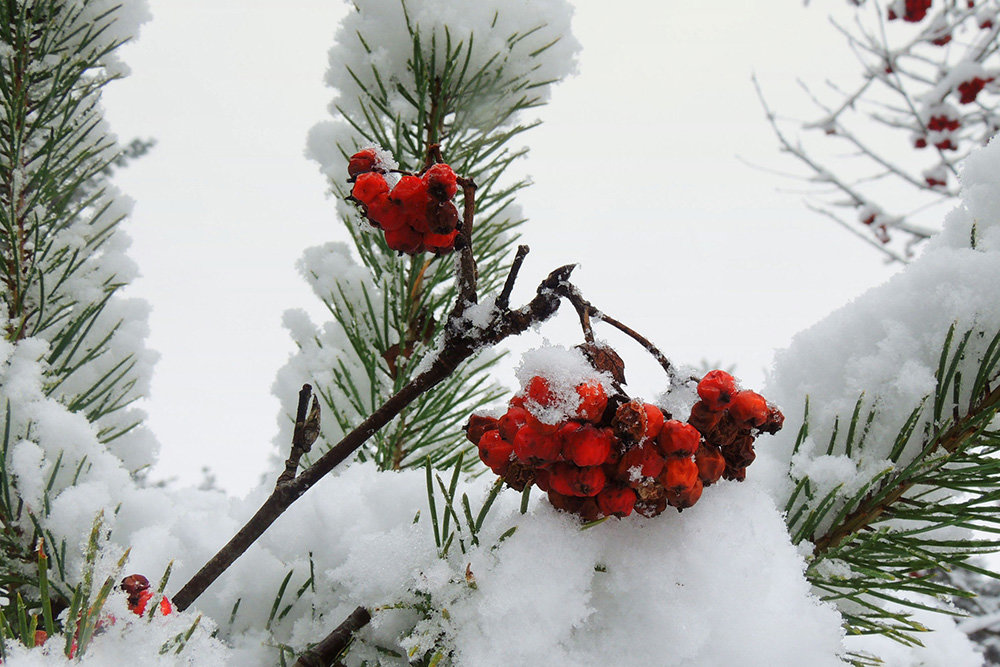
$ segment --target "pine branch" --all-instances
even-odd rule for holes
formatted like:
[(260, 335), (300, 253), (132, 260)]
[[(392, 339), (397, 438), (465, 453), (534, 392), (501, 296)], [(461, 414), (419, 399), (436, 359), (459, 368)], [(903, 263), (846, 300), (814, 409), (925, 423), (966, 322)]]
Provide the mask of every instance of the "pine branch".
[[(942, 611), (933, 601), (943, 596), (962, 597), (971, 593), (932, 575), (936, 571), (968, 570), (986, 574), (970, 562), (975, 555), (1000, 551), (1000, 487), (1000, 433), (994, 429), (1000, 410), (1000, 331), (990, 338), (973, 328), (957, 339), (953, 325), (945, 339), (938, 366), (936, 392), (911, 412), (892, 442), (872, 442), (868, 428), (877, 417), (877, 406), (863, 416), (861, 397), (848, 423), (847, 437), (839, 437), (836, 422), (826, 454), (842, 451), (854, 461), (885, 461), (848, 495), (841, 484), (819, 495), (817, 484), (806, 475), (791, 474), (796, 487), (786, 506), (786, 519), (795, 542), (810, 541), (813, 547), (807, 577), (826, 599), (838, 602), (850, 632), (884, 634), (905, 643), (918, 642), (914, 634), (923, 630), (904, 612), (889, 611), (888, 602), (899, 607)], [(796, 444), (796, 453), (808, 436), (808, 413)], [(974, 378), (972, 384), (963, 386), (963, 373)]]

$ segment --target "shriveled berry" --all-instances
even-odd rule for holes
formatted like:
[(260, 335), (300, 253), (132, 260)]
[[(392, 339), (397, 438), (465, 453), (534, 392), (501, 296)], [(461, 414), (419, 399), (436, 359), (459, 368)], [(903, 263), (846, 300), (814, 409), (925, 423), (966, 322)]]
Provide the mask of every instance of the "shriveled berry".
[(636, 483), (645, 477), (657, 477), (663, 471), (664, 459), (652, 444), (643, 444), (624, 453), (616, 468), (616, 477), (626, 483)]
[(546, 468), (534, 468), (534, 484), (541, 490), (546, 492), (550, 490), (550, 471)]
[(498, 428), (498, 420), (492, 417), (472, 414), (465, 427), (465, 431), (467, 439), (474, 444), (478, 444), (484, 433)]
[(505, 471), (501, 476), (508, 486), (518, 491), (522, 491), (536, 480), (536, 469), (530, 465), (513, 458), (508, 464)]
[(516, 434), (520, 428), (524, 426), (527, 422), (529, 415), (528, 411), (522, 407), (512, 406), (508, 410), (498, 421), (498, 429), (502, 437), (512, 444)]
[(562, 448), (562, 454), (563, 458), (581, 467), (601, 465), (607, 461), (611, 451), (613, 440), (610, 434), (589, 424), (582, 425), (570, 421), (566, 426), (562, 427), (559, 433), (563, 443)]
[(541, 464), (558, 460), (561, 450), (561, 442), (554, 434), (540, 432), (531, 425), (526, 425), (518, 430), (513, 442), (515, 455), (524, 463)]
[(644, 404), (637, 400), (633, 400), (618, 406), (612, 421), (612, 427), (616, 436), (625, 442), (637, 443), (644, 439), (648, 426), (648, 419)]
[(450, 166), (446, 164), (440, 163), (432, 166), (424, 172), (422, 179), (426, 184), (429, 194), (433, 197), (439, 200), (449, 200), (453, 198), (457, 191), (457, 176)]
[(741, 434), (730, 446), (721, 450), (728, 466), (737, 467), (746, 467), (753, 463), (756, 456), (753, 445), (755, 439), (749, 433)]
[(702, 443), (697, 450), (695, 454), (695, 462), (698, 469), (698, 475), (701, 481), (706, 485), (710, 485), (718, 481), (721, 477), (726, 467), (726, 462), (719, 448), (713, 445)]
[(764, 397), (752, 391), (740, 391), (734, 396), (729, 407), (730, 414), (738, 421), (751, 426), (760, 426), (767, 420), (770, 410)]
[(705, 435), (712, 431), (716, 426), (724, 413), (719, 411), (712, 410), (707, 403), (703, 401), (699, 401), (693, 405), (688, 422), (700, 432)]
[(577, 418), (596, 423), (600, 420), (607, 406), (608, 399), (605, 390), (601, 384), (594, 382), (578, 384), (575, 389), (580, 399), (580, 403), (575, 414)]
[(352, 189), (351, 196), (367, 206), (371, 204), (378, 195), (389, 193), (389, 187), (384, 178), (381, 174), (373, 172), (368, 172), (359, 175)]
[(760, 427), (761, 431), (771, 434), (777, 433), (782, 427), (785, 419), (783, 414), (779, 409), (771, 407), (767, 419)]
[(502, 476), (507, 470), (514, 449), (512, 445), (501, 438), (498, 430), (489, 430), (484, 433), (478, 442), (478, 450), (480, 458), (495, 473)]
[(607, 516), (612, 516), (624, 517), (631, 514), (637, 499), (636, 493), (631, 488), (620, 486), (606, 486), (595, 498), (601, 513)]
[(727, 407), (732, 397), (737, 391), (735, 380), (729, 373), (721, 370), (713, 370), (706, 374), (697, 386), (697, 392), (699, 396), (707, 405), (713, 411), (721, 410)]
[(666, 460), (663, 472), (657, 478), (660, 482), (667, 490), (685, 488), (692, 486), (698, 478), (698, 468), (693, 459), (689, 458), (683, 458), (673, 457)]
[(648, 499), (640, 499), (635, 503), (634, 510), (643, 516), (650, 518), (657, 516), (663, 513), (667, 506), (667, 500), (664, 495), (663, 497)]
[(660, 452), (665, 456), (682, 456), (689, 457), (695, 453), (701, 438), (699, 431), (689, 424), (675, 420), (670, 420), (664, 423), (657, 440)]
[(690, 507), (697, 503), (702, 494), (703, 488), (703, 484), (701, 480), (696, 478), (694, 483), (690, 487), (678, 488), (671, 488), (667, 490), (667, 498), (668, 504), (678, 509), (679, 511)]
[(349, 176), (353, 178), (366, 172), (371, 172), (375, 167), (377, 159), (374, 149), (368, 148), (358, 152), (351, 157), (349, 161), (348, 170)]
[(430, 233), (439, 234), (447, 234), (453, 232), (458, 228), (459, 216), (457, 208), (452, 202), (439, 202), (431, 197), (426, 211), (427, 225)]

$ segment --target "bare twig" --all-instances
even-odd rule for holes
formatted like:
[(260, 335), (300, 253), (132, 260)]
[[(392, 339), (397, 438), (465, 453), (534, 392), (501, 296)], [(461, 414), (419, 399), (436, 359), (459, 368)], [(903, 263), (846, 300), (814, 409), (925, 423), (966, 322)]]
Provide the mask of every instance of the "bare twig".
[(302, 654), (292, 667), (330, 667), (347, 646), (354, 632), (365, 626), (371, 620), (371, 616), (367, 609), (359, 606), (336, 628), (320, 642)]
[(311, 385), (305, 383), (300, 391), (290, 453), (285, 465), (285, 469), (278, 478), (276, 485), (279, 485), (295, 477), (301, 456), (309, 452), (319, 433), (320, 419), (320, 409), (317, 399), (312, 395), (312, 407), (307, 416), (307, 411), (312, 390)]
[(500, 293), (495, 302), (496, 308), (502, 311), (507, 309), (509, 305), (509, 299), (522, 264), (530, 248), (526, 245), (519, 245), (517, 249), (516, 254), (510, 268), (504, 285)]

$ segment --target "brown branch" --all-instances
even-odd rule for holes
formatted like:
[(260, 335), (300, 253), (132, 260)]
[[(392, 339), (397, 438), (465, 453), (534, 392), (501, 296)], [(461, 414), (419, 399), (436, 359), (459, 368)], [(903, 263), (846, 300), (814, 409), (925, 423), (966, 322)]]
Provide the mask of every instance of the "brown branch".
[(365, 626), (371, 620), (371, 616), (367, 609), (359, 606), (336, 628), (321, 641), (301, 655), (292, 667), (331, 667), (349, 643), (354, 632)]
[(319, 433), (320, 419), (320, 409), (317, 399), (312, 396), (312, 408), (307, 415), (312, 388), (310, 384), (304, 384), (299, 393), (295, 425), (293, 433), (291, 450), (285, 465), (285, 469), (278, 478), (276, 486), (295, 478), (301, 456), (309, 452)]
[(509, 270), (508, 275), (501, 291), (495, 302), (496, 309), (503, 311), (508, 309), (510, 296), (512, 291), (522, 264), (530, 248), (526, 245), (519, 245), (516, 254)]
[(477, 288), (478, 272), (473, 252), (472, 239), (476, 204), (475, 195), (477, 186), (471, 178), (465, 178), (459, 177), (456, 182), (462, 187), (464, 208), (462, 227), (460, 233), (461, 244), (459, 265), (458, 286), (458, 299), (456, 303), (456, 309), (464, 309), (467, 303), (476, 303), (478, 299)]
[(414, 400), (452, 374), (462, 362), (474, 354), (551, 317), (558, 309), (561, 290), (575, 266), (569, 265), (555, 270), (539, 285), (536, 295), (528, 304), (517, 310), (503, 312), (495, 311), (493, 321), (486, 331), (471, 330), (459, 324), (464, 310), (460, 299), (445, 331), (443, 348), (430, 367), (408, 383), (340, 441), (295, 478), (279, 483), (260, 508), (226, 545), (201, 568), (172, 598), (177, 609), (183, 611), (238, 559), (284, 512), (295, 501), (393, 419)]

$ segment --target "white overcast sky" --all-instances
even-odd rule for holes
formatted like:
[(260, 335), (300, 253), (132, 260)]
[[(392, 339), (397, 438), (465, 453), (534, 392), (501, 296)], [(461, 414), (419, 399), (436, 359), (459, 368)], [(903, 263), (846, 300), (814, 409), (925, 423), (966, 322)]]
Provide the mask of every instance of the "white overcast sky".
[[(535, 182), (521, 200), (530, 221), (521, 231), (531, 248), (514, 301), (528, 296), (551, 267), (580, 262), (575, 279), (594, 304), (642, 332), (677, 362), (698, 364), (702, 359), (735, 365), (747, 384), (759, 386), (772, 354), (800, 330), (892, 274), (877, 253), (806, 209), (794, 183), (740, 160), (787, 171), (794, 165), (779, 154), (750, 81), (756, 71), (774, 107), (796, 116), (809, 109), (794, 78), (818, 82), (855, 73), (854, 61), (827, 21), (826, 11), (842, 11), (842, 0), (803, 6), (800, 0), (684, 2), (578, 0), (573, 31), (583, 47), (578, 75), (556, 87), (551, 104), (537, 112), (545, 123), (523, 138), (533, 152), (518, 168)], [(125, 223), (142, 276), (127, 292), (152, 303), (150, 346), (162, 354), (145, 408), (162, 447), (156, 476), (197, 482), (203, 465), (213, 467), (223, 488), (240, 495), (257, 482), (272, 448), (279, 406), (269, 387), (293, 347), (280, 322), (285, 308), (304, 308), (324, 322), (324, 311), (293, 265), (306, 247), (345, 237), (316, 167), (302, 156), (307, 129), (325, 117), (332, 94), (321, 81), (343, 4), (330, 0), (150, 0), (154, 18), (122, 53), (134, 73), (108, 88), (104, 97), (109, 121), (124, 143), (134, 137), (155, 137), (156, 149), (116, 176), (116, 183), (136, 201), (134, 215)], [(657, 367), (631, 344), (607, 333), (626, 358), (634, 394), (649, 396), (662, 384)], [(541, 329), (552, 342), (574, 345), (580, 337), (571, 318)], [(538, 343), (537, 339), (516, 341), (515, 352)], [(509, 368), (502, 380), (514, 384)]]

